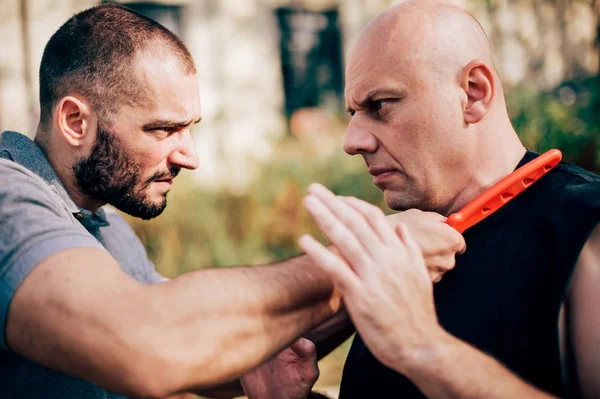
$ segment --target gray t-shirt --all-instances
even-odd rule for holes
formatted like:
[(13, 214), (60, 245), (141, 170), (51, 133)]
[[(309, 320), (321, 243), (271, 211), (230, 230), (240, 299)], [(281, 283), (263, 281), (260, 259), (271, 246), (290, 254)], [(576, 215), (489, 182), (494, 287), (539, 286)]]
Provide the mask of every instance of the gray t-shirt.
[(71, 199), (43, 152), (34, 142), (25, 136), (14, 132), (4, 132), (0, 137), (0, 398), (116, 398), (120, 397), (77, 378), (53, 371), (29, 361), (10, 350), (5, 342), (6, 318), (11, 300), (22, 281), (41, 261), (58, 252), (73, 248), (96, 248), (108, 251), (119, 263), (123, 271), (139, 282), (151, 284), (167, 280), (156, 272), (140, 241), (126, 221), (115, 211), (104, 206), (95, 213), (79, 208)]

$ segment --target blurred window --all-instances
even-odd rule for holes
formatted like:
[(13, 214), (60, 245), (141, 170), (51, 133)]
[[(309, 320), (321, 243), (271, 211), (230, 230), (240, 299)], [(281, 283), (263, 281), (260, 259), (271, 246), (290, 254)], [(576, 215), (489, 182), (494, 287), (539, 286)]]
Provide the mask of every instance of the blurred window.
[(322, 12), (317, 12), (294, 8), (278, 8), (276, 13), (281, 33), (281, 55), (282, 71), (285, 94), (285, 104), (287, 116), (290, 117), (297, 109), (321, 106), (329, 110), (333, 108), (337, 111), (343, 107), (343, 73), (341, 51), (341, 38), (338, 20), (338, 11), (334, 9)]

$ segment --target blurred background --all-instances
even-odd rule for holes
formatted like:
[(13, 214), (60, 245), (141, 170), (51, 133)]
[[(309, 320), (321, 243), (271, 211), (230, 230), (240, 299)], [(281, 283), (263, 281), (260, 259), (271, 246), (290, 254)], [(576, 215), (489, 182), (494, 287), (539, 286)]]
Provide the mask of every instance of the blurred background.
[[(343, 87), (345, 62), (350, 48), (367, 22), (396, 1), (382, 0), (167, 0), (150, 2), (120, 1), (158, 21), (180, 36), (194, 55), (200, 78), (203, 120), (193, 131), (200, 158), (199, 170), (182, 174), (169, 197), (169, 207), (157, 220), (145, 222), (129, 219), (159, 271), (168, 278), (201, 267), (267, 263), (299, 253), (296, 240), (304, 232), (318, 233), (300, 203), (310, 182), (321, 182), (339, 194), (356, 196), (385, 208), (379, 191), (374, 187), (361, 159), (345, 156), (341, 146), (348, 118), (344, 110)], [(495, 60), (504, 84), (511, 118), (525, 145), (539, 152), (552, 148), (562, 149), (565, 159), (597, 173), (600, 169), (600, 27), (599, 22), (600, 0), (464, 0), (455, 2), (473, 13), (486, 30), (495, 52)], [(15, 130), (33, 137), (39, 113), (37, 72), (45, 44), (57, 28), (74, 13), (99, 3), (93, 0), (0, 0), (0, 130)], [(321, 376), (316, 386), (335, 398), (348, 343), (321, 362)]]

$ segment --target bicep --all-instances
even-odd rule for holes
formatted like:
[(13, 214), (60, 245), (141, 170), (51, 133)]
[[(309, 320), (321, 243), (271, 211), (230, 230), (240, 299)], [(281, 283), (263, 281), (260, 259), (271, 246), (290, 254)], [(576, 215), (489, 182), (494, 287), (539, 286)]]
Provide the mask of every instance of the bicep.
[(575, 359), (575, 365), (581, 392), (584, 397), (600, 397), (600, 380), (597, 375), (600, 368), (600, 228), (598, 224), (582, 250), (571, 281), (568, 300), (570, 342)]
[(122, 272), (118, 264), (105, 250), (82, 248), (59, 252), (42, 261), (24, 279), (13, 296), (8, 311), (6, 330), (7, 345), (17, 353), (49, 368), (82, 378), (95, 384), (119, 391), (127, 391), (120, 381), (126, 373), (124, 368), (128, 361), (122, 357), (131, 355), (131, 342), (121, 333), (128, 329), (137, 313), (133, 311), (140, 285)]

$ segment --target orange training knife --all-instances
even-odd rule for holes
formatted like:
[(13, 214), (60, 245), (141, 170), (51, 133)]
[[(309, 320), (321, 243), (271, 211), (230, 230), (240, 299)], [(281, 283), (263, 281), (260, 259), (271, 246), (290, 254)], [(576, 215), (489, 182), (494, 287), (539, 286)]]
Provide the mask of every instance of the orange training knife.
[(557, 165), (558, 165), (562, 158), (561, 152), (556, 149), (552, 149), (529, 162), (501, 180), (459, 211), (449, 216), (446, 223), (462, 234), (467, 229), (486, 218), (499, 209), (533, 184)]

